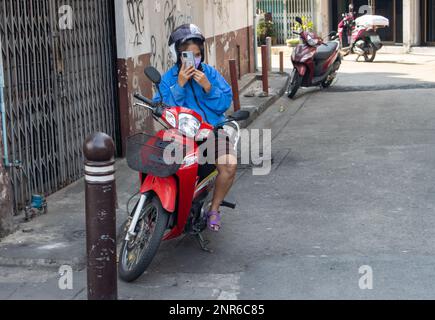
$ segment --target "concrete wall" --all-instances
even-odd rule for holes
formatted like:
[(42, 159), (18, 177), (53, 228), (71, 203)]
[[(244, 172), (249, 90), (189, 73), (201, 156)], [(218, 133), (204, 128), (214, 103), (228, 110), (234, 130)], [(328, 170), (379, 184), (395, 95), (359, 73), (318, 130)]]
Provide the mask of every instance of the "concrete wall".
[(173, 64), (169, 56), (168, 39), (173, 30), (180, 25), (186, 23), (193, 23), (199, 25), (207, 39), (206, 44), (206, 62), (216, 67), (229, 81), (228, 59), (235, 59), (240, 60), (240, 70), (242, 75), (253, 71), (254, 67), (253, 32), (253, 24), (254, 0), (115, 0), (116, 12), (117, 45), (118, 57), (118, 73), (120, 94), (121, 126), (123, 141), (130, 135), (145, 130), (152, 130), (152, 120), (145, 111), (132, 109), (133, 99), (132, 94), (138, 91), (148, 96), (152, 96), (152, 87), (143, 74), (143, 69), (150, 64), (163, 72), (169, 69)]

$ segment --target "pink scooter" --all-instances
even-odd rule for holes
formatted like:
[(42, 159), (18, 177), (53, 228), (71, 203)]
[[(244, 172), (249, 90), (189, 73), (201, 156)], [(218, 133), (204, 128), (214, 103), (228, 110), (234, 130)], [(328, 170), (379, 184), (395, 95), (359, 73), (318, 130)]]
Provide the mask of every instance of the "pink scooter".
[[(301, 42), (294, 50), (291, 58), (294, 68), (292, 73), (288, 90), (288, 97), (293, 99), (300, 87), (307, 87), (320, 86), (324, 88), (330, 87), (333, 83), (336, 77), (341, 64), (341, 60), (339, 40), (335, 31), (328, 34), (331, 41), (325, 42), (315, 34), (307, 31), (293, 32), (300, 36)], [(302, 25), (302, 19), (297, 16), (296, 21)]]
[(379, 16), (373, 16), (369, 15), (354, 19), (354, 14), (343, 14), (343, 18), (338, 27), (338, 32), (342, 49), (341, 47), (341, 52), (344, 57), (352, 53), (358, 54), (357, 62), (362, 55), (366, 62), (374, 62), (377, 53), (383, 46), (382, 42), (377, 30), (382, 27), (388, 26), (389, 22), (386, 18)]

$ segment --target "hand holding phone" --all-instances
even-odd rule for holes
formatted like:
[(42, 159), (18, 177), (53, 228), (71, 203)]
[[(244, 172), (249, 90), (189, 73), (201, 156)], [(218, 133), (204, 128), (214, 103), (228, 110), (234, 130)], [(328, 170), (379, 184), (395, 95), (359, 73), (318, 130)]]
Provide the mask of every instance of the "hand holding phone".
[(187, 67), (186, 63), (184, 61), (179, 72), (178, 79), (178, 84), (182, 87), (184, 87), (189, 80), (193, 77), (196, 71), (197, 70), (193, 67)]
[(194, 55), (192, 51), (183, 51), (182, 54), (182, 60), (186, 67), (186, 69), (190, 69), (188, 68), (193, 67), (195, 68), (195, 60)]

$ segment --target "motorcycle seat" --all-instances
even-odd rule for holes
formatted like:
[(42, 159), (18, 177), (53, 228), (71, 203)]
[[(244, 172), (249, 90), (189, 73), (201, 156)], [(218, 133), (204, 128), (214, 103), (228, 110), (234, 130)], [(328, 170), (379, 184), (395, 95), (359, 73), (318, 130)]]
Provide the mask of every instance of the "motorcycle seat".
[(338, 43), (335, 41), (331, 41), (327, 43), (320, 45), (317, 49), (316, 53), (314, 57), (315, 60), (325, 60), (329, 58), (337, 48), (338, 47)]

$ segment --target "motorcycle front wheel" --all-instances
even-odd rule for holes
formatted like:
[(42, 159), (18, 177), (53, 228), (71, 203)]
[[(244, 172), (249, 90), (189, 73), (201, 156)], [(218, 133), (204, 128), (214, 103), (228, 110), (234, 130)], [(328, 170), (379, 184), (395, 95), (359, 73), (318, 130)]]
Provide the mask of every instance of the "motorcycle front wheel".
[(292, 99), (294, 98), (302, 83), (302, 77), (301, 77), (296, 69), (294, 69), (292, 73), (288, 90), (288, 96), (291, 100)]
[[(129, 241), (123, 240), (119, 254), (119, 275), (122, 280), (128, 282), (132, 282), (138, 279), (148, 268), (157, 252), (168, 225), (169, 218), (169, 214), (162, 206), (161, 202), (158, 197), (154, 197), (151, 201), (147, 202), (142, 209), (140, 217), (135, 230), (136, 236)], [(125, 230), (129, 227), (127, 223)]]
[(364, 55), (365, 62), (372, 62), (374, 61), (376, 57), (377, 51), (374, 44), (372, 42), (368, 42), (366, 45), (367, 50), (365, 54)]

